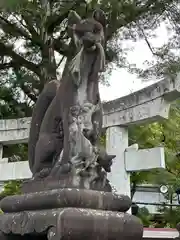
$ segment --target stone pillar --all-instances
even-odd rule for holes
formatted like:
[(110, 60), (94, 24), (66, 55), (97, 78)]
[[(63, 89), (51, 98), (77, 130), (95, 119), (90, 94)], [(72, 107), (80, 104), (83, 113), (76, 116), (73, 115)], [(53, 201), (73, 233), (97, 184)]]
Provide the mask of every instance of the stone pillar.
[(2, 161), (3, 157), (3, 146), (0, 142), (0, 163)]
[(116, 158), (113, 159), (113, 163), (111, 169), (111, 173), (108, 174), (108, 178), (112, 186), (114, 186), (119, 194), (122, 194), (127, 195), (130, 197), (131, 193), (130, 188), (130, 174), (126, 171), (125, 160), (125, 151), (128, 147), (128, 130), (126, 127), (112, 126), (114, 127), (109, 127), (106, 132), (106, 145), (107, 153), (116, 155)]

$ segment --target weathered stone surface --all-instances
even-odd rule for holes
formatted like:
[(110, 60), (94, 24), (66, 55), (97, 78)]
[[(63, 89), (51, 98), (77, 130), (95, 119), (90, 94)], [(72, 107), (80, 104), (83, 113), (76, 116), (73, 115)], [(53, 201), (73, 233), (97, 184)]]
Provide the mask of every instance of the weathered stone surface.
[(29, 134), (29, 129), (31, 121), (31, 118), (22, 118), (18, 119), (14, 119), (4, 120), (0, 120), (0, 142), (8, 145), (11, 144), (22, 143), (26, 143), (28, 142)]
[(0, 230), (4, 233), (9, 234), (9, 233), (25, 235), (23, 234), (32, 234), (36, 233), (47, 234), (48, 239), (67, 239), (69, 240), (82, 239), (84, 238), (90, 240), (98, 239), (107, 240), (111, 239), (116, 240), (127, 240), (134, 239), (138, 240), (142, 239), (143, 233), (143, 227), (139, 220), (134, 216), (124, 213), (107, 211), (86, 209), (68, 208), (63, 209), (57, 209), (37, 211), (26, 211), (18, 213), (6, 214), (0, 215)]
[[(119, 125), (139, 124), (145, 120), (152, 121), (156, 121), (162, 117), (168, 117), (168, 113), (170, 105), (170, 101), (177, 99), (179, 96), (180, 83), (178, 74), (174, 80), (166, 79), (161, 81), (141, 90), (129, 95), (103, 104), (104, 118), (103, 116), (104, 126), (102, 127), (121, 124)], [(29, 129), (31, 118), (21, 118), (23, 119), (5, 120), (0, 120), (0, 142), (6, 144), (13, 144), (21, 142), (27, 142), (29, 134)], [(0, 164), (1, 172), (0, 177), (0, 181), (5, 181), (10, 180), (31, 178), (32, 175), (27, 162), (24, 162), (18, 163), (10, 163), (8, 164), (3, 162)], [(114, 163), (117, 161), (115, 159)]]
[(28, 144), (28, 158), (29, 166), (35, 180), (49, 177), (56, 178), (63, 174), (69, 174), (70, 180), (74, 186), (92, 190), (94, 185), (101, 185), (102, 190), (105, 187), (107, 178), (106, 169), (102, 166), (98, 160), (99, 154), (99, 139), (102, 129), (102, 106), (99, 91), (99, 73), (104, 71), (105, 62), (104, 39), (104, 33), (106, 26), (106, 15), (101, 9), (95, 9), (91, 17), (82, 19), (75, 11), (69, 11), (67, 18), (67, 23), (68, 33), (74, 48), (73, 56), (66, 61), (66, 65), (60, 83), (56, 85), (53, 98), (49, 102), (49, 85), (53, 80), (44, 85), (43, 89), (39, 96), (33, 111)]
[[(107, 127), (117, 125), (117, 121), (119, 125), (138, 124), (148, 119), (148, 115), (151, 114), (151, 122), (161, 118), (167, 118), (168, 114), (169, 106), (170, 101), (173, 101), (180, 97), (180, 75), (178, 74), (176, 78), (172, 80), (168, 78), (158, 82), (154, 84), (129, 95), (107, 102), (103, 103), (103, 111), (104, 115), (103, 118), (103, 127)], [(0, 142), (6, 144), (14, 144), (23, 142), (25, 143), (28, 141), (31, 118), (23, 118), (19, 119), (5, 120), (0, 120)], [(154, 110), (149, 110), (150, 107), (154, 107)]]
[(127, 172), (145, 171), (153, 169), (162, 168), (166, 169), (165, 168), (165, 163), (164, 148), (162, 147), (155, 147), (157, 148), (144, 149), (136, 150), (129, 148), (126, 149), (125, 154), (125, 167)]
[[(21, 189), (23, 193), (37, 192), (55, 189), (64, 188), (71, 188), (86, 189), (88, 188), (84, 188), (84, 181), (83, 177), (79, 182), (79, 176), (75, 176), (71, 176), (71, 174), (60, 174), (58, 177), (58, 178), (49, 177), (40, 179), (31, 179), (24, 182)], [(95, 185), (90, 189), (94, 190), (110, 192), (111, 190), (111, 186), (109, 185), (109, 181), (106, 179), (105, 185), (102, 189), (102, 185)], [(77, 182), (74, 182), (74, 179), (77, 177)]]
[(113, 126), (115, 127), (108, 128), (106, 132), (106, 146), (108, 154), (110, 154), (115, 153), (116, 157), (111, 168), (111, 172), (109, 173), (108, 174), (108, 178), (112, 186), (115, 187), (116, 191), (120, 194), (124, 194), (130, 196), (131, 192), (130, 187), (130, 174), (124, 169), (126, 169), (125, 162), (125, 151), (128, 146), (128, 133), (127, 128), (123, 128), (118, 126)]
[(59, 189), (47, 191), (37, 193), (32, 193), (20, 195), (8, 196), (3, 199), (0, 203), (0, 207), (3, 212), (17, 212), (26, 210), (49, 209), (57, 208), (74, 207), (86, 208), (106, 210), (125, 212), (130, 208), (131, 204), (131, 199), (127, 196), (123, 195), (119, 195), (111, 193), (90, 190), (76, 189), (72, 189), (66, 188), (64, 189)]
[(173, 101), (178, 98), (180, 97), (180, 73), (178, 73), (176, 78), (174, 79), (167, 78), (153, 84), (140, 90), (123, 97), (108, 102), (103, 104), (103, 110), (104, 114), (112, 113), (115, 112), (130, 108), (132, 108), (138, 105), (141, 105), (145, 103), (157, 99), (155, 98), (163, 97), (168, 101)]
[(103, 104), (103, 114), (104, 112), (103, 121), (103, 127), (109, 127), (117, 125), (126, 126), (133, 124), (139, 124), (147, 121), (149, 122), (158, 121), (164, 118), (168, 118), (168, 115), (170, 106), (170, 102), (175, 100), (180, 97), (180, 73), (173, 79), (167, 78), (140, 90), (127, 96), (122, 97), (108, 102)]
[(103, 127), (105, 128), (118, 125), (122, 126), (126, 126), (136, 124), (136, 125), (148, 122), (148, 123), (162, 120), (163, 119), (167, 119), (169, 113), (170, 103), (166, 101), (163, 97), (158, 97), (160, 98), (150, 100), (141, 104), (138, 105), (138, 104), (132, 107), (128, 107), (124, 109), (120, 110), (115, 110), (111, 112), (107, 112), (103, 117)]
[(17, 180), (24, 179), (28, 179), (32, 177), (32, 174), (29, 168), (29, 165), (27, 161), (13, 162), (7, 163), (9, 162), (3, 161), (1, 161), (0, 164), (0, 181)]

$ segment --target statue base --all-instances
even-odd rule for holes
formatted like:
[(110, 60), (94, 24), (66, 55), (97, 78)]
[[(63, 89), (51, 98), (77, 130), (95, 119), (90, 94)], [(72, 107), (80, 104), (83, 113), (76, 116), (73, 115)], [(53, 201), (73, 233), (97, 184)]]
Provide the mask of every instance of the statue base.
[(4, 213), (0, 215), (0, 235), (1, 239), (13, 240), (22, 238), (29, 239), (37, 239), (61, 240), (59, 239), (68, 240), (77, 240), (85, 238), (88, 240), (94, 240), (98, 239), (107, 240), (117, 240), (121, 239), (126, 240), (134, 239), (138, 240), (142, 239), (143, 231), (143, 227), (138, 218), (125, 212), (131, 207), (131, 201), (127, 196), (91, 190), (75, 189), (64, 188), (41, 192), (32, 193), (6, 197), (0, 202), (0, 206)]
[(60, 174), (62, 175), (58, 178), (54, 178), (56, 177), (49, 176), (45, 178), (39, 179), (31, 179), (24, 182), (21, 189), (22, 193), (38, 192), (51, 190), (53, 189), (57, 189), (62, 188), (60, 189), (66, 188), (85, 189), (91, 189), (99, 191), (111, 192), (112, 190), (108, 180), (106, 180), (106, 183), (103, 188), (102, 185), (101, 181), (98, 182), (92, 186), (89, 185), (91, 184), (84, 184), (89, 181), (84, 177), (76, 176), (69, 174)]
[(13, 213), (5, 214), (0, 217), (0, 228), (6, 238), (8, 239), (8, 234), (12, 234), (21, 236), (26, 235), (43, 235), (47, 236), (47, 239), (51, 240), (70, 239), (68, 240), (82, 239), (84, 238), (88, 240), (99, 239), (105, 240), (106, 239), (110, 239), (117, 240), (121, 239), (126, 240), (134, 239), (139, 240), (142, 238), (142, 233), (143, 229), (137, 218), (133, 216), (126, 213), (121, 213), (109, 211), (87, 209), (75, 208), (65, 208), (63, 209), (57, 209), (33, 211), (26, 211), (17, 213)]

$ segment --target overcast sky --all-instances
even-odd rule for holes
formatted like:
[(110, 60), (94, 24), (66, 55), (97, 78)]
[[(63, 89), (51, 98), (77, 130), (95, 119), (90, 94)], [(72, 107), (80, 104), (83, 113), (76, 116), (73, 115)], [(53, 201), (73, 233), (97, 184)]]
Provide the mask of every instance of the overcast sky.
[[(103, 86), (101, 84), (100, 89), (101, 99), (104, 100), (112, 100), (119, 97), (126, 95), (130, 93), (138, 90), (153, 83), (153, 82), (157, 80), (155, 79), (151, 81), (143, 82), (139, 79), (135, 76), (137, 75), (129, 74), (126, 70), (122, 69), (118, 69), (120, 70), (114, 70), (111, 75), (109, 79), (110, 86), (109, 87)], [(143, 62), (146, 60), (153, 60), (153, 57), (145, 41), (141, 40), (136, 43), (128, 42), (127, 43), (127, 44), (134, 47), (134, 50), (128, 54), (128, 60), (132, 63), (136, 63), (138, 67), (143, 67)], [(157, 37), (154, 39), (149, 39), (150, 43), (155, 47), (159, 47), (165, 43), (166, 43), (169, 36), (167, 32), (165, 24), (161, 24), (161, 26), (157, 29), (156, 34), (157, 32)]]

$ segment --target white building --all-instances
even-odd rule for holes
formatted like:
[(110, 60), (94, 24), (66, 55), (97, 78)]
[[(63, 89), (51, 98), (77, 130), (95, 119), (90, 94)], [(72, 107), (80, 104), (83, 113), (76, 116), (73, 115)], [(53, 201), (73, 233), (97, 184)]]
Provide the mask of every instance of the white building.
[[(160, 187), (157, 185), (145, 184), (143, 185), (139, 185), (136, 189), (136, 191), (133, 197), (133, 202), (139, 202), (143, 204), (140, 204), (137, 205), (140, 207), (146, 207), (149, 211), (150, 213), (155, 214), (159, 213), (158, 208), (160, 207), (154, 204), (161, 204), (170, 204), (170, 203), (160, 191)], [(178, 202), (176, 198), (172, 203), (174, 204), (178, 204)], [(155, 205), (150, 205), (151, 203)]]

